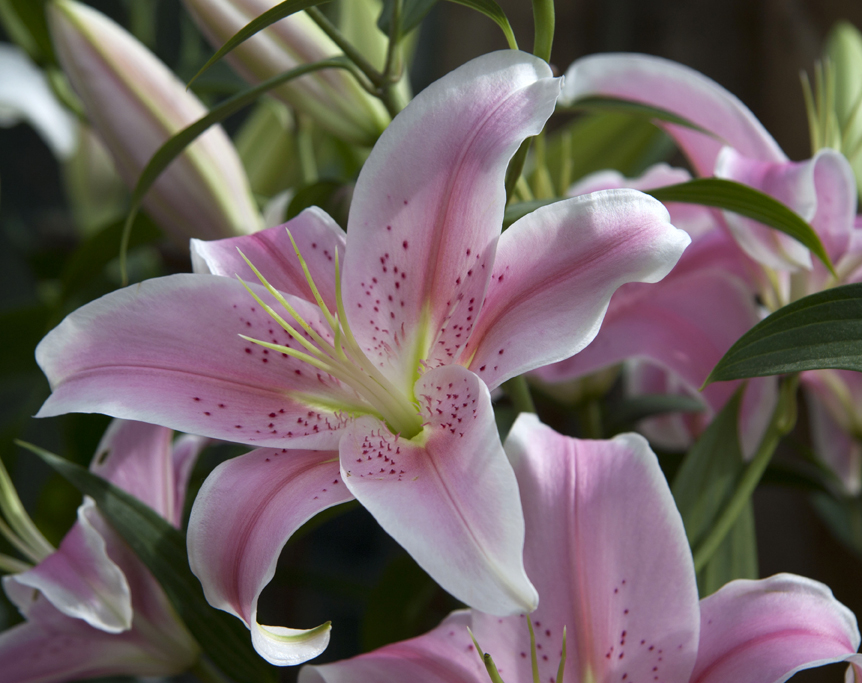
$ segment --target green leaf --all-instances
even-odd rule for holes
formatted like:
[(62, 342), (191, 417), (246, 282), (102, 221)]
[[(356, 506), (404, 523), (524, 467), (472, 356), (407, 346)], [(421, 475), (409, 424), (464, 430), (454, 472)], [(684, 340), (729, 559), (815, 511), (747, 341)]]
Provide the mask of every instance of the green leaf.
[(676, 202), (696, 204), (724, 209), (750, 218), (787, 234), (800, 242), (819, 258), (834, 275), (835, 271), (819, 237), (807, 222), (785, 205), (769, 196), (751, 187), (733, 181), (716, 178), (702, 178), (679, 184), (645, 191), (662, 202)]
[(552, 199), (534, 200), (530, 201), (514, 203), (507, 206), (505, 210), (503, 226), (504, 230), (511, 226), (513, 223), (539, 208), (562, 200), (564, 198), (554, 198)]
[(180, 131), (163, 143), (146, 165), (138, 179), (132, 195), (129, 214), (124, 225), (123, 244), (121, 248), (121, 271), (124, 282), (126, 279), (125, 257), (132, 225), (145, 195), (165, 168), (178, 156), (200, 135), (213, 125), (218, 123), (237, 111), (254, 102), (262, 95), (271, 89), (286, 82), (312, 72), (328, 68), (351, 68), (349, 61), (343, 57), (335, 58), (301, 66), (283, 73), (264, 82), (229, 98), (214, 108), (206, 115)]
[(495, 0), (448, 0), (451, 2), (465, 6), (475, 10), (483, 14), (493, 20), (502, 30), (506, 38), (510, 48), (517, 50), (518, 46), (510, 22), (500, 6)]
[(592, 113), (621, 113), (642, 118), (661, 121), (685, 127), (713, 137), (717, 137), (712, 133), (698, 125), (667, 110), (640, 103), (614, 98), (596, 96), (583, 98), (567, 105), (561, 105), (557, 107), (557, 111), (580, 111)]
[[(685, 457), (673, 481), (671, 489), (684, 523), (687, 537), (692, 548), (696, 548), (705, 538), (733, 495), (745, 467), (739, 443), (737, 423), (742, 394), (740, 389), (727, 403)], [(717, 550), (698, 574), (699, 593), (704, 597), (728, 581), (737, 578), (756, 578), (756, 547), (750, 509), (745, 509)]]
[[(432, 8), (436, 4), (437, 0), (404, 0), (401, 12), (401, 26), (399, 35), (405, 36), (421, 22)], [(393, 9), (393, 0), (384, 0), (384, 6), (377, 23), (378, 27), (385, 35), (389, 35), (391, 18)]]
[(330, 1), (331, 0), (284, 0), (251, 21), (230, 38), (203, 66), (188, 83), (187, 87), (191, 86), (193, 82), (214, 64), (240, 44), (255, 34), (281, 19), (295, 13)]
[(275, 671), (252, 650), (248, 631), (236, 618), (209, 606), (204, 597), (200, 584), (188, 566), (185, 536), (144, 503), (84, 468), (30, 444), (19, 443), (40, 457), (84, 494), (94, 498), (100, 511), (158, 580), (178, 614), (211, 660), (226, 674), (240, 683), (271, 682), (275, 680)]
[(827, 368), (862, 371), (862, 282), (838, 287), (807, 296), (779, 309), (753, 327), (732, 346), (713, 369), (705, 383)]
[(748, 500), (737, 520), (711, 559), (697, 575), (698, 590), (701, 597), (709, 596), (730, 581), (737, 579), (759, 579), (759, 571), (753, 507), (752, 501)]

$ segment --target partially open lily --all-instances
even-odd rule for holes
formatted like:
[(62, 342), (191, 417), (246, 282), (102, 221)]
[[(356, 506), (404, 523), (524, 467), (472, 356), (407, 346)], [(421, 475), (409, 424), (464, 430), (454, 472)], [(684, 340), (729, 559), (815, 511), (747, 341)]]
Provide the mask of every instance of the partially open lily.
[[(837, 261), (847, 248), (856, 206), (855, 178), (847, 160), (835, 150), (822, 149), (806, 162), (792, 162), (746, 106), (732, 94), (710, 79), (692, 69), (666, 59), (636, 54), (604, 54), (589, 56), (574, 62), (568, 70), (562, 99), (569, 102), (591, 95), (614, 97), (636, 101), (672, 112), (707, 131), (703, 132), (675, 124), (661, 124), (674, 139), (691, 162), (698, 175), (720, 177), (748, 184), (784, 202), (813, 225), (833, 261)], [(787, 235), (735, 214), (724, 213), (724, 217), (735, 238), (750, 257), (770, 268), (789, 271), (812, 268), (809, 251)]]
[[(722, 230), (712, 210), (697, 206), (672, 204), (668, 206), (674, 224), (693, 235), (692, 243), (670, 274), (660, 283), (648, 286), (637, 283), (625, 284), (614, 295), (598, 335), (582, 352), (568, 359), (538, 369), (532, 374), (550, 384), (580, 377), (610, 365), (627, 362), (627, 391), (633, 395), (681, 393), (703, 401), (705, 411), (684, 416), (677, 414), (654, 418), (639, 426), (657, 446), (686, 450), (740, 386), (741, 382), (715, 383), (699, 391), (711, 370), (733, 343), (762, 318), (754, 294), (768, 284), (760, 266), (745, 255), (729, 234)], [(740, 430), (743, 452), (753, 456), (777, 400), (775, 377), (750, 379), (743, 399)], [(568, 193), (574, 195), (610, 187), (649, 189), (684, 182), (691, 178), (685, 170), (659, 164), (647, 170), (642, 177), (629, 179), (610, 171), (596, 173), (576, 183)]]
[[(719, 358), (714, 354), (702, 354), (696, 333), (714, 341), (720, 336), (711, 330), (719, 316), (702, 314), (707, 310), (724, 310), (723, 318), (738, 336), (745, 330), (740, 284), (748, 288), (749, 309), (755, 297), (771, 311), (800, 297), (839, 284), (862, 281), (862, 223), (857, 216), (856, 180), (847, 159), (834, 149), (820, 148), (809, 161), (791, 162), (744, 104), (719, 85), (693, 70), (670, 61), (643, 55), (612, 54), (591, 56), (575, 62), (569, 69), (563, 97), (572, 100), (592, 94), (631, 99), (668, 110), (709, 131), (711, 135), (673, 124), (662, 124), (687, 156), (698, 174), (726, 177), (752, 186), (780, 199), (811, 223), (836, 267), (837, 279), (818, 260), (813, 263), (807, 250), (787, 236), (743, 218), (725, 212), (722, 218), (747, 256), (726, 249), (691, 249), (687, 257), (702, 260), (701, 269), (748, 275), (737, 279), (736, 293), (724, 286), (705, 289), (700, 299), (712, 304), (694, 312), (676, 309), (673, 323), (654, 327), (652, 335), (665, 335), (678, 346), (686, 346), (674, 359), (666, 352), (660, 361), (672, 371), (685, 377), (687, 359), (699, 357), (706, 370)], [(819, 378), (816, 370), (802, 375), (802, 385), (808, 389), (813, 440), (822, 460), (837, 474), (846, 492), (855, 494), (860, 490), (859, 403), (853, 402), (855, 379), (833, 371)], [(637, 324), (638, 311), (632, 316), (623, 316), (617, 334), (611, 335), (587, 354), (607, 355), (608, 345), (631, 338), (631, 324)], [(718, 279), (728, 279), (728, 274), (716, 273)], [(676, 296), (669, 288), (664, 296)]]
[[(55, 551), (34, 529), (12, 541), (35, 566), (0, 555), (0, 568), (18, 571), (3, 578), (4, 591), (25, 617), (27, 621), (0, 634), (0, 666), (4, 683), (51, 683), (107, 675), (165, 676), (190, 669), (200, 654), (199, 646), (180, 621), (158, 583), (97, 510), (93, 501), (87, 497), (78, 511), (78, 520)], [(170, 429), (146, 424), (115, 420), (101, 441), (90, 469), (148, 504), (177, 527), (181, 520), (187, 478), (205, 440), (185, 435), (172, 445)], [(3, 509), (18, 499), (5, 481)], [(13, 527), (20, 529), (21, 510), (18, 523), (9, 520)]]
[[(517, 474), (527, 526), (525, 564), (538, 589), (542, 603), (532, 615), (500, 618), (474, 610), (454, 612), (431, 633), (341, 662), (303, 668), (299, 683), (487, 683), (490, 678), (470, 636), (492, 657), (504, 683), (558, 682), (579, 683), (633, 683), (646, 681), (672, 683), (779, 683), (803, 668), (856, 659), (860, 638), (855, 618), (821, 583), (785, 573), (760, 581), (734, 581), (698, 603), (693, 565), (681, 519), (655, 456), (641, 436), (623, 435), (609, 441), (580, 441), (558, 435), (532, 415), (520, 415), (505, 446)], [(566, 634), (566, 666), (560, 667), (564, 629)], [(531, 645), (527, 619), (532, 621), (536, 648)]]
[[(427, 88), (397, 117), (378, 142), (359, 176), (349, 217), (349, 239), (322, 210), (310, 209), (286, 225), (243, 238), (194, 244), (195, 267), (215, 274), (179, 275), (146, 282), (106, 296), (71, 315), (41, 343), (36, 355), (55, 389), (39, 415), (89, 410), (139, 418), (219, 438), (268, 447), (227, 463), (214, 473), (196, 501), (189, 534), (190, 558), (211, 603), (240, 616), (252, 630), (258, 650), (277, 663), (297, 663), (290, 644), (279, 655), (280, 641), (254, 621), (258, 594), (271, 577), (280, 547), (303, 520), (325, 507), (355, 496), (440, 584), (458, 598), (489, 613), (506, 614), (533, 610), (537, 596), (522, 567), (523, 524), (515, 479), (497, 436), (489, 390), (515, 375), (577, 352), (595, 335), (612, 292), (623, 282), (659, 280), (675, 263), (690, 238), (669, 224), (664, 207), (644, 194), (624, 190), (568, 200), (531, 213), (500, 235), (505, 203), (504, 176), (507, 163), (524, 138), (539, 132), (553, 109), (560, 85), (544, 62), (521, 52), (503, 51), (474, 60)], [(283, 448), (328, 449), (320, 451), (280, 452)]]

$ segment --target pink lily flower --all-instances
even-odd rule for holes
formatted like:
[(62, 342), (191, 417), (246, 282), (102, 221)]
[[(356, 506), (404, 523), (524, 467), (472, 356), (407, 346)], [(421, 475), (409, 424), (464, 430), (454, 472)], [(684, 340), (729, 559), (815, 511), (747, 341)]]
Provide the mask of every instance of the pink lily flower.
[[(633, 283), (622, 286), (614, 295), (598, 335), (585, 350), (570, 358), (535, 370), (533, 375), (551, 384), (583, 376), (611, 365), (627, 362), (626, 389), (631, 395), (678, 393), (703, 401), (705, 412), (685, 415), (675, 414), (645, 420), (639, 427), (653, 442), (667, 448), (687, 450), (735, 392), (742, 382), (721, 382), (699, 390), (707, 375), (733, 343), (762, 318), (753, 294), (766, 284), (762, 269), (742, 252), (731, 236), (721, 229), (714, 211), (689, 205), (669, 204), (672, 222), (692, 235), (692, 243), (670, 274), (661, 282), (651, 286)], [(741, 440), (744, 454), (753, 455), (765, 430), (777, 398), (775, 377), (750, 380), (741, 409)], [(645, 190), (690, 180), (689, 172), (661, 164), (649, 168), (640, 178), (629, 179), (616, 172), (605, 171), (587, 176), (569, 189), (570, 196), (605, 188), (628, 187)]]
[[(672, 124), (661, 124), (685, 153), (697, 173), (729, 178), (755, 187), (779, 199), (809, 221), (821, 239), (838, 272), (837, 280), (794, 239), (733, 214), (710, 212), (748, 255), (728, 253), (728, 245), (716, 248), (693, 246), (679, 265), (702, 258), (716, 272), (723, 269), (738, 276), (737, 284), (749, 288), (749, 312), (755, 295), (772, 311), (797, 298), (833, 286), (862, 280), (862, 225), (856, 215), (857, 203), (856, 183), (847, 159), (833, 149), (822, 149), (806, 162), (791, 162), (744, 104), (716, 83), (685, 66), (654, 57), (620, 54), (591, 56), (577, 61), (569, 68), (563, 98), (571, 100), (590, 95), (620, 97), (663, 108), (694, 122), (717, 137)], [(666, 352), (657, 362), (696, 387), (730, 344), (722, 341), (724, 335), (739, 336), (746, 330), (745, 293), (717, 284), (700, 289), (700, 302), (710, 302), (698, 311), (676, 310), (676, 321), (662, 329), (665, 337), (675, 341), (676, 359)], [(860, 492), (860, 463), (858, 431), (860, 408), (851, 373), (813, 371), (802, 374), (802, 384), (808, 393), (813, 440), (822, 460), (837, 474), (846, 493)], [(586, 362), (594, 353), (596, 362), (631, 331), (630, 324), (637, 324), (637, 312), (630, 318), (623, 313), (616, 331), (604, 341), (580, 355), (576, 362)], [(656, 360), (655, 346), (646, 344), (630, 355), (644, 355)], [(757, 400), (747, 396), (752, 408), (742, 410), (748, 420), (768, 407), (753, 407)], [(748, 439), (748, 454), (757, 432), (743, 426), (743, 440)], [(698, 358), (702, 369), (690, 376), (685, 365)], [(723, 330), (715, 330), (719, 309), (727, 323)], [(686, 337), (686, 330), (695, 330), (709, 343)], [(573, 369), (557, 372), (558, 377), (571, 376)], [(670, 288), (674, 273), (662, 284)], [(718, 280), (728, 280), (728, 276), (715, 272)], [(728, 242), (719, 234), (709, 239)], [(727, 389), (706, 389), (726, 394)], [(706, 310), (712, 320), (704, 320)]]
[[(73, 87), (81, 99), (94, 128), (110, 152), (118, 172), (126, 184), (133, 188), (149, 159), (167, 139), (207, 113), (207, 109), (161, 61), (127, 31), (90, 6), (71, 0), (58, 0), (47, 7), (47, 15), (58, 57)], [(181, 154), (155, 183), (144, 200), (144, 207), (175, 242), (184, 246), (190, 237), (212, 239), (253, 232), (263, 225), (238, 154), (221, 126), (214, 126), (204, 133)]]
[[(3, 589), (27, 620), (0, 634), (0, 668), (5, 683), (52, 683), (106, 675), (166, 676), (180, 673), (190, 668), (200, 656), (199, 646), (175, 613), (161, 587), (128, 546), (101, 516), (92, 500), (87, 497), (78, 510), (78, 520), (55, 551), (46, 555), (34, 567), (3, 578)], [(145, 502), (176, 526), (180, 524), (188, 475), (206, 440), (185, 435), (171, 445), (172, 430), (152, 425), (114, 420), (101, 442), (90, 469)], [(35, 544), (28, 545), (40, 556)]]
[[(661, 124), (687, 156), (698, 175), (723, 177), (750, 185), (781, 200), (813, 225), (833, 261), (838, 261), (848, 247), (856, 206), (855, 178), (848, 162), (840, 153), (829, 149), (820, 150), (813, 158), (803, 162), (791, 162), (771, 136), (743, 103), (715, 82), (690, 68), (662, 58), (632, 54), (600, 54), (577, 60), (568, 70), (562, 99), (569, 102), (591, 95), (618, 97), (665, 109), (701, 127), (712, 135), (674, 124)], [(726, 223), (743, 250), (755, 260), (773, 269), (794, 271), (812, 268), (811, 255), (802, 245), (784, 234), (734, 214), (724, 213)]]
[[(612, 292), (625, 281), (656, 281), (669, 271), (690, 239), (668, 223), (664, 207), (642, 194), (623, 190), (567, 200), (532, 213), (500, 235), (505, 203), (504, 176), (507, 163), (524, 138), (540, 131), (553, 109), (560, 85), (544, 62), (520, 52), (505, 51), (475, 59), (427, 88), (396, 118), (375, 147), (359, 176), (349, 216), (349, 240), (323, 211), (310, 209), (285, 226), (242, 238), (193, 245), (196, 267), (214, 274), (175, 275), (115, 292), (75, 312), (42, 341), (36, 355), (55, 390), (38, 415), (92, 410), (141, 419), (266, 448), (225, 463), (210, 476), (196, 501), (188, 537), (191, 562), (212, 604), (243, 618), (259, 651), (272, 662), (294, 664), (309, 658), (281, 630), (256, 623), (257, 597), (272, 576), (281, 547), (304, 520), (328, 506), (356, 497), (442, 586), (463, 601), (489, 613), (506, 614), (533, 610), (537, 596), (522, 567), (524, 528), (515, 478), (497, 437), (489, 391), (511, 377), (578, 352), (595, 335)], [(249, 264), (265, 277), (269, 288), (235, 281), (257, 279)], [(291, 239), (303, 258), (294, 258)]]
[[(491, 654), (505, 683), (556, 682), (565, 634), (567, 655), (563, 679), (571, 683), (652, 682), (681, 683), (779, 683), (801, 669), (855, 659), (860, 637), (855, 618), (820, 582), (784, 573), (761, 581), (737, 580), (698, 602), (694, 568), (681, 519), (656, 458), (643, 438), (629, 433), (608, 441), (582, 441), (558, 435), (532, 415), (521, 414), (507, 440), (506, 450), (517, 474), (527, 526), (525, 564), (538, 589), (542, 603), (533, 614), (500, 618), (474, 610), (456, 611), (428, 634), (340, 662), (303, 668), (299, 683), (478, 683), (490, 680), (468, 630), (482, 649)], [(538, 677), (533, 679), (532, 652), (536, 652)], [(527, 618), (535, 633), (535, 650), (531, 646)]]

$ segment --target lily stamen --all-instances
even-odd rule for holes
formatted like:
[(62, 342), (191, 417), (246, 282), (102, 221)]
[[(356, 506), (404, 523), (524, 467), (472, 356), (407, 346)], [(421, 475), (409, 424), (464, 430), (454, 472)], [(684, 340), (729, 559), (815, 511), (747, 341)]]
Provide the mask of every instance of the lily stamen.
[(358, 392), (373, 408), (375, 413), (387, 422), (391, 430), (410, 439), (422, 430), (422, 423), (417, 405), (394, 386), (370, 361), (361, 349), (350, 329), (342, 300), (338, 250), (335, 251), (336, 287), (336, 316), (329, 310), (292, 235), (287, 231), (309, 287), (322, 315), (331, 329), (334, 341), (325, 340), (302, 316), (279, 291), (275, 289), (240, 250), (240, 255), (265, 288), (284, 308), (305, 334), (286, 321), (282, 316), (266, 303), (240, 278), (240, 282), (267, 314), (271, 316), (288, 335), (305, 349), (307, 353), (284, 345), (239, 335), (243, 339), (301, 361), (342, 381)]

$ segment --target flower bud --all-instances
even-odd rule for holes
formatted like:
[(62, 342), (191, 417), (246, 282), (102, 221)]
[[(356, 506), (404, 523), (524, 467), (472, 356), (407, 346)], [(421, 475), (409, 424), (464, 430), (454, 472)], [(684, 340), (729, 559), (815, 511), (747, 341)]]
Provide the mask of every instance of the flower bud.
[[(325, 69), (286, 83), (273, 90), (272, 94), (311, 118), (324, 129), (343, 140), (360, 145), (372, 145), (389, 122), (389, 117), (383, 104), (363, 90), (352, 75), (343, 69)], [(313, 63), (341, 54), (340, 49), (303, 11), (281, 19), (238, 46), (226, 58), (249, 82), (258, 83), (303, 64)], [(184, 0), (185, 5), (203, 32), (214, 46), (219, 47), (249, 22), (275, 5), (275, 0)]]
[[(171, 71), (130, 34), (111, 20), (90, 7), (71, 0), (58, 0), (49, 7), (48, 16), (53, 39), (61, 64), (82, 101), (93, 126), (111, 153), (120, 176), (131, 188), (157, 149), (172, 135), (206, 114), (207, 110), (193, 94), (189, 93)], [(144, 207), (175, 242), (183, 243), (190, 237), (213, 239), (253, 232), (262, 227), (262, 221), (251, 194), (248, 182), (237, 154), (225, 132), (219, 127), (213, 127), (198, 138), (170, 165), (152, 187), (144, 200)]]
[(862, 34), (850, 23), (841, 20), (833, 27), (827, 39), (825, 54), (831, 62), (835, 77), (835, 112), (841, 131), (842, 147), (841, 151), (847, 156), (856, 175), (857, 187), (862, 193)]

